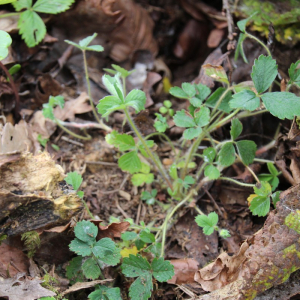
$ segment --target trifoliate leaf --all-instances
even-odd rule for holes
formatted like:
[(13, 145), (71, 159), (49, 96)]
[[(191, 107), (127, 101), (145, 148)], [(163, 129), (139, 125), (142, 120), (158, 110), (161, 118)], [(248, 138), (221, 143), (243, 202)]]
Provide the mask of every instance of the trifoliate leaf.
[(131, 300), (146, 300), (151, 297), (151, 292), (153, 289), (152, 277), (150, 273), (148, 273), (144, 275), (137, 278), (131, 285), (129, 289), (129, 295)]
[(187, 82), (183, 83), (182, 84), (182, 88), (183, 90), (188, 96), (190, 98), (194, 96), (195, 96), (196, 92), (195, 86), (193, 84), (189, 83), (185, 83)]
[(266, 93), (262, 95), (261, 96), (263, 102), (267, 110), (273, 115), (281, 119), (287, 118), (288, 119), (293, 119), (294, 117), (295, 116), (300, 115), (300, 97), (297, 97), (295, 94), (287, 92), (273, 92), (269, 93)]
[(220, 176), (220, 172), (216, 167), (212, 165), (209, 165), (205, 167), (204, 171), (204, 175), (210, 179), (211, 180), (215, 180), (219, 178)]
[(81, 269), (82, 263), (83, 258), (80, 256), (76, 256), (71, 260), (66, 268), (66, 275), (69, 280), (71, 280), (72, 283), (74, 283), (81, 280), (84, 277)]
[(131, 181), (134, 186), (141, 186), (146, 183), (147, 184), (151, 184), (154, 180), (154, 174), (150, 173), (150, 174), (137, 173), (132, 176)]
[(203, 152), (203, 156), (204, 162), (212, 163), (214, 160), (216, 156), (216, 150), (213, 148), (211, 147), (206, 148)]
[(186, 99), (189, 98), (188, 94), (183, 91), (184, 90), (179, 87), (171, 87), (169, 91), (169, 93), (175, 97), (182, 99)]
[(254, 64), (252, 70), (251, 77), (253, 81), (258, 94), (265, 92), (270, 86), (272, 84), (276, 77), (278, 72), (278, 68), (276, 64), (276, 61), (270, 56), (268, 56), (260, 55), (258, 59), (255, 59)]
[(233, 120), (232, 118), (231, 124), (231, 128), (230, 133), (232, 140), (234, 140), (242, 133), (243, 127), (242, 123), (236, 118), (234, 118)]
[(262, 216), (266, 216), (270, 209), (270, 197), (262, 196), (258, 196), (253, 198), (250, 204), (250, 211), (251, 211), (253, 215)]
[(120, 288), (109, 288), (105, 286), (98, 286), (98, 288), (93, 292), (88, 295), (88, 299), (91, 300), (100, 300), (98, 299), (105, 300), (122, 300), (120, 292)]
[(35, 12), (30, 10), (26, 10), (20, 14), (20, 17), (18, 23), (18, 27), (20, 30), (20, 34), (25, 41), (28, 47), (32, 47), (36, 46), (39, 42), (41, 42), (46, 34), (46, 27), (43, 21), (39, 15)]
[(268, 182), (262, 181), (264, 182), (261, 182), (259, 187), (256, 187), (255, 185), (254, 190), (255, 194), (257, 194), (259, 196), (266, 196), (270, 195), (272, 190), (270, 184)]
[(196, 126), (194, 119), (191, 114), (186, 111), (182, 109), (181, 111), (177, 111), (174, 117), (174, 121), (176, 125), (176, 126), (181, 127), (185, 127), (187, 128)]
[(154, 243), (155, 241), (155, 237), (149, 230), (145, 229), (141, 231), (139, 235), (140, 239), (145, 243)]
[(183, 133), (183, 138), (189, 140), (190, 140), (199, 136), (202, 131), (202, 128), (198, 126), (197, 127), (191, 128), (186, 129)]
[(132, 136), (125, 134), (119, 134), (117, 131), (113, 130), (112, 132), (105, 137), (107, 143), (113, 145), (118, 148), (119, 148), (120, 151), (126, 151), (134, 149), (136, 148), (135, 142)]
[(153, 277), (160, 282), (165, 282), (172, 278), (174, 275), (174, 267), (169, 261), (165, 261), (162, 257), (160, 258), (154, 258), (151, 264), (151, 266), (153, 273)]
[(137, 237), (137, 233), (133, 232), (124, 232), (126, 233), (122, 233), (121, 236), (122, 240), (127, 241), (133, 240)]
[(92, 258), (88, 258), (84, 263), (82, 266), (82, 270), (84, 275), (87, 279), (91, 279), (94, 280), (98, 278), (100, 276), (101, 272), (101, 271), (98, 265), (94, 259)]
[(216, 224), (217, 226), (218, 220), (218, 216), (214, 211), (207, 216), (205, 215), (200, 215), (196, 216), (195, 220), (198, 225), (199, 226), (203, 228), (203, 231), (205, 235), (211, 235), (215, 229)]
[(119, 109), (120, 110), (125, 108), (125, 106), (119, 98), (115, 96), (107, 96), (103, 98), (102, 98), (97, 106), (98, 112), (104, 117), (108, 116), (108, 115), (114, 111)]
[(258, 97), (257, 98), (255, 93), (249, 90), (241, 90), (243, 91), (237, 93), (232, 96), (232, 100), (230, 100), (229, 104), (231, 108), (239, 108), (247, 110), (252, 111), (259, 107), (260, 103), (260, 99)]
[(235, 150), (232, 142), (226, 142), (222, 147), (219, 153), (219, 157), (218, 159), (221, 165), (225, 166), (225, 167), (229, 166), (233, 164), (235, 160)]
[(204, 100), (208, 97), (211, 92), (210, 88), (207, 86), (200, 83), (198, 84), (196, 84), (195, 87), (198, 93), (196, 96), (196, 97), (202, 101)]
[(70, 185), (72, 186), (74, 190), (78, 190), (83, 180), (82, 176), (78, 173), (75, 171), (73, 172), (69, 172), (65, 178), (64, 180)]
[(227, 75), (223, 67), (219, 65), (220, 66), (216, 66), (211, 64), (206, 64), (201, 67), (204, 69), (205, 74), (213, 79), (213, 80), (225, 83), (228, 85), (229, 85), (229, 83)]
[(130, 106), (134, 108), (137, 111), (135, 112), (140, 112), (140, 111), (145, 109), (146, 100), (146, 96), (144, 92), (140, 90), (134, 89), (135, 90), (131, 90), (129, 94), (127, 95), (125, 99), (126, 107)]
[(236, 142), (238, 153), (241, 159), (245, 165), (248, 165), (253, 162), (257, 148), (255, 142), (247, 140), (244, 140)]
[(7, 57), (8, 53), (8, 47), (11, 45), (12, 41), (12, 40), (9, 34), (6, 32), (2, 30), (0, 30), (0, 60), (2, 60)]
[(296, 63), (292, 63), (288, 71), (290, 79), (290, 83), (294, 83), (298, 85), (299, 85), (300, 81), (300, 69), (298, 67), (299, 63), (300, 65), (300, 61), (299, 59)]
[[(216, 104), (226, 89), (221, 87), (220, 87), (209, 97), (205, 103), (208, 107), (210, 107), (214, 108)], [(231, 91), (228, 91), (225, 96), (220, 105), (218, 106), (218, 110), (225, 111), (223, 112), (229, 113), (233, 110), (232, 109), (229, 105), (229, 101), (232, 99), (232, 95)]]
[(73, 240), (72, 240), (69, 246), (70, 250), (74, 252), (79, 255), (83, 256), (87, 256), (91, 255), (92, 251), (91, 247), (86, 243), (76, 238)]
[(94, 242), (98, 233), (98, 229), (96, 225), (95, 225), (89, 221), (85, 221), (85, 220), (77, 223), (74, 230), (75, 234), (76, 237), (82, 241), (86, 243), (90, 244)]
[(132, 152), (127, 153), (120, 157), (119, 161), (118, 159), (118, 164), (120, 168), (124, 171), (127, 171), (132, 174), (135, 173), (139, 172), (142, 167), (141, 161), (140, 160), (138, 156), (136, 151), (132, 151)]
[(149, 274), (151, 267), (147, 259), (143, 258), (141, 255), (137, 254), (136, 256), (132, 255), (129, 255), (129, 258), (124, 258), (123, 262), (121, 266), (122, 270), (122, 273), (127, 277), (136, 277), (144, 275)]
[[(159, 132), (165, 132), (167, 128), (169, 128), (168, 124), (167, 123), (167, 119), (160, 114), (159, 113), (155, 113), (157, 119), (154, 124), (155, 129)], [(161, 108), (163, 108), (162, 106)]]
[(198, 126), (202, 127), (208, 124), (210, 120), (210, 112), (209, 108), (204, 106), (205, 107), (198, 108), (194, 111), (195, 121)]
[(34, 11), (42, 13), (55, 14), (60, 13), (70, 8), (71, 4), (73, 4), (75, 0), (50, 0), (52, 1), (46, 0), (39, 0), (34, 4), (33, 9)]
[(19, 0), (17, 1), (12, 3), (12, 4), (17, 12), (18, 11), (19, 11), (23, 9), (30, 9), (32, 6), (32, 0)]

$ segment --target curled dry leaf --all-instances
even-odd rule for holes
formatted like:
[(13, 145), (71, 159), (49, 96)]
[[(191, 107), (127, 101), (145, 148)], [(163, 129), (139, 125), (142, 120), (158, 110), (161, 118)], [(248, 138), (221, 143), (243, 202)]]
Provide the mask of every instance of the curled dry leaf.
[[(231, 258), (226, 254), (221, 254), (216, 261), (197, 272), (194, 279), (201, 284), (203, 289), (214, 292), (198, 298), (203, 300), (242, 299), (253, 299), (262, 292), (274, 286), (281, 284), (289, 278), (290, 274), (300, 268), (299, 230), (294, 227), (297, 231), (285, 225), (286, 219), (290, 214), (299, 212), (300, 208), (300, 185), (296, 185), (281, 194), (281, 201), (277, 203), (277, 209), (270, 213), (265, 223), (263, 228), (256, 233), (251, 240), (244, 242), (238, 254)], [(300, 220), (296, 218), (296, 224)]]

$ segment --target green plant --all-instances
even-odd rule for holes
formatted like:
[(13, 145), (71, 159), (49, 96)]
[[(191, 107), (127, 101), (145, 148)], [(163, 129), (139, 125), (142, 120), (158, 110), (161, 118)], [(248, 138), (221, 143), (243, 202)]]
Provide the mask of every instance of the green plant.
[(37, 13), (57, 14), (65, 11), (70, 8), (71, 4), (73, 4), (75, 0), (56, 0), (52, 1), (44, 0), (38, 0), (32, 6), (32, 0), (19, 0), (17, 1), (1, 1), (0, 4), (12, 3), (12, 4), (17, 12), (14, 13), (2, 14), (0, 18), (10, 17), (15, 15), (19, 16), (18, 26), (20, 35), (21, 35), (28, 47), (34, 47), (42, 41), (46, 34), (46, 27), (42, 19)]
[(9, 34), (6, 32), (2, 30), (0, 30), (0, 61), (6, 58), (8, 54), (8, 47), (11, 45), (12, 41), (12, 40)]
[(154, 188), (151, 192), (145, 191), (142, 192), (141, 197), (142, 200), (145, 200), (148, 205), (153, 205), (156, 201), (155, 196), (156, 198), (157, 192), (156, 188), (155, 190)]
[(21, 239), (23, 241), (27, 251), (27, 255), (30, 259), (31, 258), (33, 257), (36, 251), (40, 246), (41, 244), (40, 240), (39, 235), (36, 231), (30, 231), (22, 234)]

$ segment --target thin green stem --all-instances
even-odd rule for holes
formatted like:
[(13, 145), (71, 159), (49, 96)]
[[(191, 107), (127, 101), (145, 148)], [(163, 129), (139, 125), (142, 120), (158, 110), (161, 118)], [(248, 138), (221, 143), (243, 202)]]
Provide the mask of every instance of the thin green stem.
[(86, 55), (86, 51), (82, 49), (84, 64), (85, 77), (87, 84), (87, 90), (90, 103), (94, 116), (99, 124), (101, 124), (102, 128), (107, 131), (110, 132), (113, 130), (108, 126), (103, 123), (103, 122), (99, 117), (96, 111), (93, 101), (91, 93), (91, 88), (89, 76), (87, 62)]
[(259, 39), (253, 35), (247, 32), (246, 31), (246, 36), (256, 41), (265, 49), (268, 54), (268, 55), (272, 57), (272, 55), (268, 47)]
[(205, 212), (204, 214), (196, 204), (194, 207), (194, 209), (199, 213), (197, 214), (204, 215), (205, 215)]
[(72, 136), (79, 139), (84, 140), (90, 140), (91, 138), (91, 136), (87, 134), (87, 136), (82, 136), (75, 133), (71, 131), (61, 124), (60, 120), (56, 119), (55, 118), (55, 123), (63, 130)]
[(238, 185), (248, 187), (255, 187), (255, 184), (251, 184), (243, 183), (229, 177), (221, 177), (217, 178), (219, 179), (232, 182)]
[(19, 15), (22, 13), (20, 12), (15, 12), (13, 13), (9, 13), (0, 15), (0, 19), (13, 16)]
[(175, 157), (176, 153), (176, 151), (174, 146), (171, 140), (166, 134), (159, 132), (155, 132), (151, 134), (150, 134), (144, 138), (146, 139), (144, 140), (147, 140), (153, 136), (159, 135), (160, 136), (161, 136), (166, 139), (167, 142), (170, 146), (171, 147)]
[(193, 188), (184, 199), (176, 205), (166, 217), (164, 222), (162, 226), (162, 242), (161, 255), (159, 256), (163, 257), (164, 255), (164, 250), (166, 238), (166, 234), (169, 220), (170, 220), (177, 210), (182, 206), (188, 201), (189, 201), (192, 196), (196, 194), (195, 190)]
[(86, 202), (82, 199), (82, 202), (87, 212), (91, 219), (94, 219), (94, 217), (92, 213), (90, 211), (88, 207)]
[(145, 150), (153, 162), (155, 164), (161, 175), (166, 182), (168, 186), (172, 191), (173, 189), (172, 184), (167, 175), (159, 159), (154, 156), (154, 155), (147, 145), (146, 141), (145, 140), (137, 128), (132, 119), (129, 113), (127, 108), (125, 108), (124, 111), (127, 119), (131, 127), (142, 144)]
[(270, 160), (262, 159), (258, 158), (254, 158), (254, 161), (259, 162), (266, 163), (270, 163), (275, 164), (275, 162)]

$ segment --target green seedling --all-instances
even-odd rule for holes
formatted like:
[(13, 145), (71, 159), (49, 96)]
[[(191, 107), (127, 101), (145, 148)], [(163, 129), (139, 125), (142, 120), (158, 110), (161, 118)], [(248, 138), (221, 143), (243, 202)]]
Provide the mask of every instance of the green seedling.
[(163, 100), (163, 105), (164, 106), (160, 107), (159, 112), (164, 115), (169, 115), (167, 116), (173, 117), (174, 115), (174, 110), (170, 107), (172, 107), (172, 105), (171, 101), (167, 100), (165, 100), (164, 102)]
[(0, 30), (0, 61), (4, 59), (8, 56), (8, 49), (12, 42), (12, 40), (9, 34), (6, 32), (2, 30)]
[(142, 200), (147, 201), (145, 202), (149, 205), (153, 205), (156, 201), (157, 191), (158, 190), (154, 189), (150, 192), (146, 191), (142, 192), (141, 197)]

